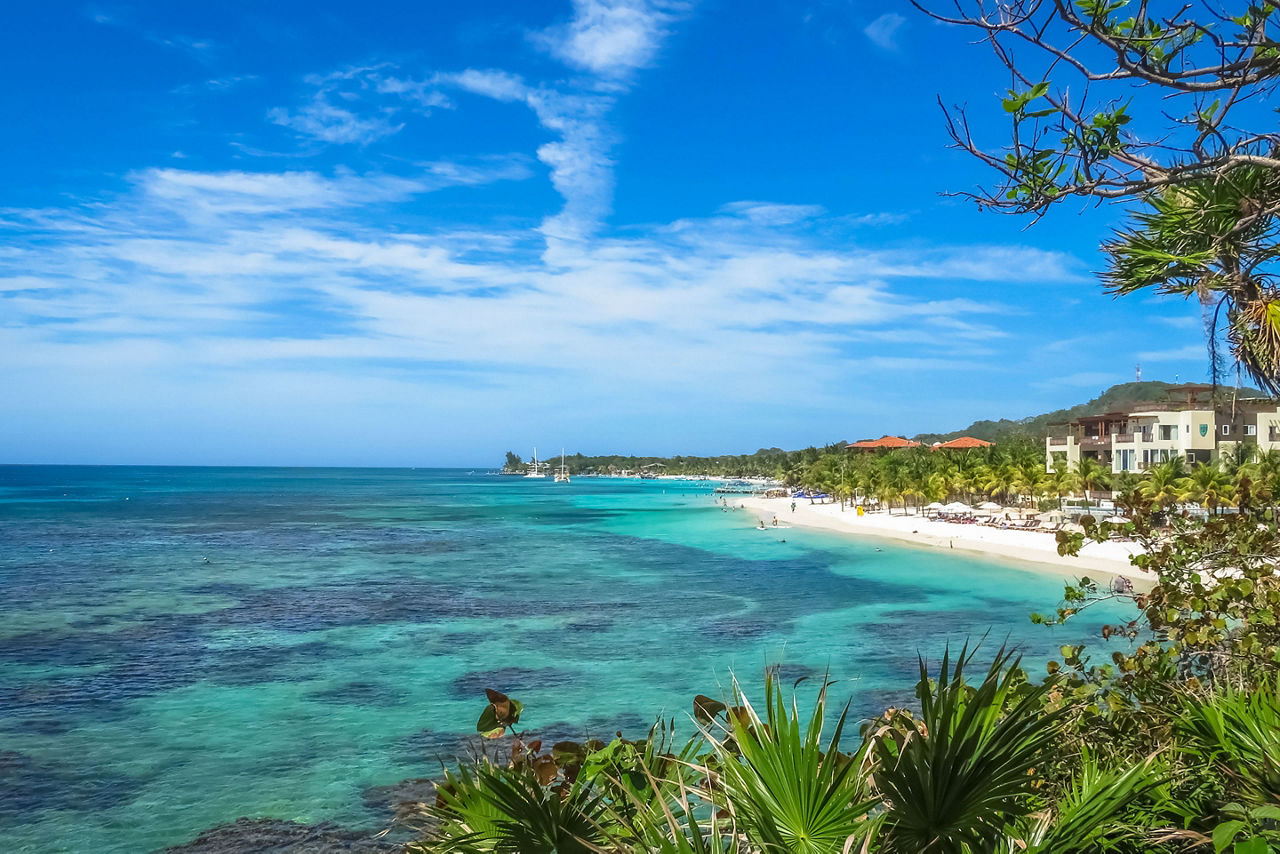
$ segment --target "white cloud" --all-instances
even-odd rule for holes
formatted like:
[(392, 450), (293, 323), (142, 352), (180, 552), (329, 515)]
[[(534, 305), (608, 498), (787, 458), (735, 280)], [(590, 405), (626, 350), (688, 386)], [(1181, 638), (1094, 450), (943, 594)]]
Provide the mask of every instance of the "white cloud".
[(1201, 362), (1208, 362), (1208, 353), (1205, 345), (1201, 344), (1163, 350), (1145, 351), (1138, 354), (1140, 360), (1146, 362), (1179, 361), (1197, 360)]
[(1032, 384), (1035, 388), (1048, 391), (1060, 389), (1064, 386), (1075, 387), (1104, 389), (1118, 383), (1125, 382), (1127, 378), (1123, 375), (1112, 371), (1085, 371), (1038, 381)]
[(895, 225), (906, 222), (910, 217), (905, 213), (877, 212), (872, 213), (852, 215), (840, 218), (842, 221), (853, 225), (864, 226)]
[(569, 22), (533, 35), (533, 39), (569, 66), (610, 79), (622, 78), (651, 63), (675, 15), (684, 10), (684, 4), (646, 0), (573, 0), (574, 12)]
[[(788, 354), (816, 367), (804, 383), (820, 396), (832, 393), (819, 381), (841, 372), (839, 353), (853, 329), (886, 332), (907, 318), (907, 329), (925, 323), (935, 331), (932, 346), (914, 340), (908, 357), (880, 351), (877, 358), (944, 359), (951, 365), (969, 364), (985, 326), (961, 319), (989, 314), (996, 307), (962, 299), (928, 300), (897, 293), (891, 283), (921, 277), (917, 253), (826, 249), (788, 232), (791, 206), (754, 203), (736, 210), (769, 215), (740, 217), (737, 231), (698, 228), (571, 244), (547, 262), (527, 232), (389, 232), (361, 222), (361, 206), (395, 203), (440, 184), (442, 167), (415, 178), (349, 174), (146, 171), (134, 175), (135, 193), (84, 212), (29, 212), (29, 236), (0, 258), (0, 290), (24, 324), (55, 320), (26, 330), (45, 343), (23, 357), (120, 358), (176, 357), (187, 363), (258, 370), (271, 361), (375, 359), (406, 364), (460, 362), (505, 383), (511, 368), (577, 376), (588, 386), (620, 380), (694, 386), (710, 381), (751, 396), (758, 385), (757, 357)], [(936, 250), (934, 265), (944, 271), (968, 250)], [(131, 348), (127, 341), (173, 341), (149, 351)], [(56, 341), (86, 337), (73, 346), (54, 346)], [(477, 179), (459, 167), (460, 181)]]
[(398, 132), (404, 127), (404, 122), (398, 119), (407, 101), (419, 112), (429, 112), (434, 108), (450, 106), (448, 99), (429, 85), (390, 76), (386, 73), (388, 65), (348, 67), (325, 75), (311, 75), (306, 80), (315, 90), (301, 106), (291, 110), (277, 107), (267, 112), (270, 121), (289, 128), (306, 137), (331, 144), (352, 144), (365, 145)]
[(899, 14), (892, 12), (881, 15), (864, 28), (864, 34), (875, 44), (879, 47), (886, 50), (897, 50), (899, 46), (897, 42), (897, 37), (900, 30), (906, 22), (906, 18)]
[(173, 91), (180, 94), (189, 94), (202, 91), (211, 92), (225, 92), (245, 84), (259, 79), (257, 75), (247, 74), (245, 75), (231, 75), (208, 79), (198, 84), (186, 84), (176, 87)]
[(825, 212), (821, 206), (809, 205), (781, 204), (749, 201), (738, 201), (721, 206), (721, 212), (745, 218), (754, 223), (765, 225), (786, 225), (817, 217)]
[(325, 142), (339, 144), (366, 144), (397, 132), (403, 128), (403, 123), (393, 124), (390, 118), (394, 111), (384, 111), (382, 115), (370, 117), (361, 117), (351, 110), (330, 103), (326, 95), (317, 93), (309, 103), (292, 112), (278, 107), (269, 111), (268, 118), (275, 123), (292, 129), (301, 134)]

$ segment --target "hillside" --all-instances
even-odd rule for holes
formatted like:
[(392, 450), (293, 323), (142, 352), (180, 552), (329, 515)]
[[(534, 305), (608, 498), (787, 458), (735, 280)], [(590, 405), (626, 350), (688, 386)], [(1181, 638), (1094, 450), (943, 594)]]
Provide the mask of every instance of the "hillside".
[[(962, 429), (946, 433), (924, 433), (913, 437), (918, 441), (929, 443), (968, 436), (994, 442), (1003, 441), (1018, 435), (1036, 439), (1044, 438), (1049, 424), (1065, 422), (1086, 415), (1122, 409), (1136, 403), (1162, 400), (1175, 384), (1157, 381), (1123, 383), (1113, 386), (1094, 399), (1075, 406), (1021, 419), (979, 420)], [(1241, 397), (1260, 397), (1265, 395), (1255, 389), (1245, 387), (1238, 390)]]

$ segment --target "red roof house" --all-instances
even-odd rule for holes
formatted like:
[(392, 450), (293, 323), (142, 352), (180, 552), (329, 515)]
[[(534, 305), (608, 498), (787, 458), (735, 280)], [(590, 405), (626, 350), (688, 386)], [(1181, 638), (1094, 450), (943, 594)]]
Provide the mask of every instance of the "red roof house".
[(861, 441), (852, 443), (846, 446), (850, 449), (863, 450), (867, 451), (919, 447), (921, 443), (913, 441), (900, 437), (886, 435), (876, 440)]
[(994, 443), (967, 436), (951, 440), (947, 442), (937, 444), (933, 446), (934, 448), (949, 449), (969, 449), (989, 447)]

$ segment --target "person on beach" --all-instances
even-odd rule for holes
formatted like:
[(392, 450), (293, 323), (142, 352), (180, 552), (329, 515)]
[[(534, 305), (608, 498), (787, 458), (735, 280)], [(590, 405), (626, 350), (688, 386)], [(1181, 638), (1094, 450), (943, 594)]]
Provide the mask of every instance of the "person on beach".
[(796, 509), (796, 502), (792, 500), (791, 505), (791, 512), (794, 513)]
[(776, 528), (778, 525), (778, 520), (776, 515), (774, 515), (772, 521), (772, 526)]

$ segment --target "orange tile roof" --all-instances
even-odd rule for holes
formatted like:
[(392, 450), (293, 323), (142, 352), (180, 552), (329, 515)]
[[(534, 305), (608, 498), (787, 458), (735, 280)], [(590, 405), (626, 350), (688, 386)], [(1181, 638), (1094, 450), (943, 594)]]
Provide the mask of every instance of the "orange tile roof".
[(859, 441), (850, 444), (846, 447), (854, 449), (890, 449), (914, 447), (918, 447), (920, 443), (899, 437), (886, 435), (877, 440)]
[(965, 436), (935, 446), (935, 447), (947, 449), (968, 449), (986, 447), (990, 447), (993, 443), (975, 438), (971, 437)]

